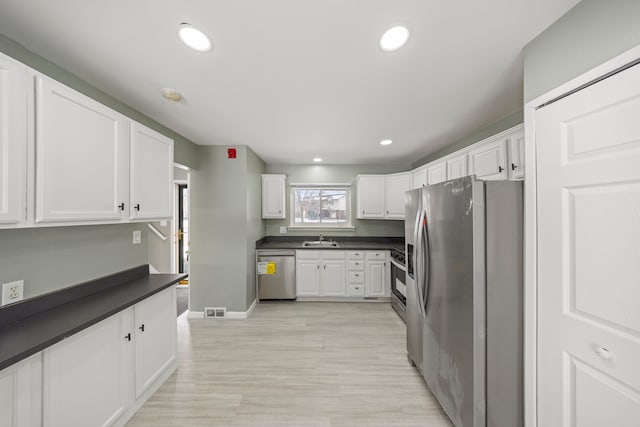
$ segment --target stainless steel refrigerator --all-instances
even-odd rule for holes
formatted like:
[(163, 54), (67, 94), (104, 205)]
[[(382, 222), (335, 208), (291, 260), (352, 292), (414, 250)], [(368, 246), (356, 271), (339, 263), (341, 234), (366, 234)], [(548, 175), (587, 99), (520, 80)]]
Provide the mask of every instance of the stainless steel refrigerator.
[(506, 181), (480, 181), (470, 176), (405, 192), (405, 232), (407, 268), (407, 348), (409, 359), (421, 373), (430, 389), (454, 424), (458, 426), (518, 427), (523, 425), (523, 205), (522, 182)]

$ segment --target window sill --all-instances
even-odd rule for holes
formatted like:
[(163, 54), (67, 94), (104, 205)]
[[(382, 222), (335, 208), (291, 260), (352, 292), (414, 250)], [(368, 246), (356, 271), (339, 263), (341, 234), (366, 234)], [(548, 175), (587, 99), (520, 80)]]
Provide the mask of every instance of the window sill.
[(355, 226), (343, 226), (339, 227), (323, 226), (295, 226), (289, 225), (286, 229), (293, 230), (324, 230), (335, 231), (346, 230), (350, 231), (355, 230)]

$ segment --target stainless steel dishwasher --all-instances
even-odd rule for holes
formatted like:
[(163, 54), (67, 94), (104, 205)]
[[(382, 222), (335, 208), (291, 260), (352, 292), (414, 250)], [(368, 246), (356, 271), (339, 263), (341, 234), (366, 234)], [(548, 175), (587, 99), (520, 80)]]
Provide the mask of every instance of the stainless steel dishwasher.
[(258, 300), (291, 299), (296, 299), (295, 250), (256, 250), (256, 265), (258, 296)]

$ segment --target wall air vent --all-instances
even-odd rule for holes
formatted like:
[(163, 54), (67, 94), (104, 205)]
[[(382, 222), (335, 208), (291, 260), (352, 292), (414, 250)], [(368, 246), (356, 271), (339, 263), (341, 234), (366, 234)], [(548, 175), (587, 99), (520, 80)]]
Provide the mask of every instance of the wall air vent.
[(226, 315), (226, 307), (205, 307), (204, 310), (204, 317), (207, 318), (224, 318)]

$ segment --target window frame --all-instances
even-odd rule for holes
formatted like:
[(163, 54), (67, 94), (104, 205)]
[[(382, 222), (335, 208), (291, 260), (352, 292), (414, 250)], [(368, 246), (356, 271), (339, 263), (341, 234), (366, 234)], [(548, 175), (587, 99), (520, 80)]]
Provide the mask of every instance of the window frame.
[[(353, 211), (351, 195), (351, 184), (324, 184), (312, 183), (296, 184), (292, 183), (289, 188), (290, 210), (290, 218), (288, 228), (299, 229), (336, 230), (352, 230), (356, 228), (353, 225)], [(321, 192), (324, 190), (345, 190), (346, 223), (340, 224), (334, 222), (328, 223), (295, 223), (296, 203), (295, 192), (299, 189), (318, 190)]]

